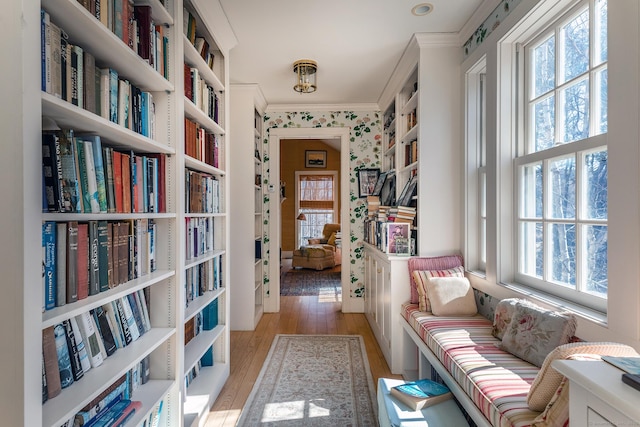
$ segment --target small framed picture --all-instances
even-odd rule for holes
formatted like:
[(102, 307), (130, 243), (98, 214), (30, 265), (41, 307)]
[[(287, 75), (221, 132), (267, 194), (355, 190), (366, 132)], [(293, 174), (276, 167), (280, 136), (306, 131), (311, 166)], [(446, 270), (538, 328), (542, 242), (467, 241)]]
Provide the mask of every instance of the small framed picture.
[(371, 195), (374, 196), (380, 196), (381, 192), (382, 189), (386, 179), (388, 172), (383, 172), (379, 174), (376, 184), (373, 191)]
[(410, 238), (411, 238), (410, 231), (410, 223), (397, 223), (387, 223), (387, 243), (386, 248), (388, 254), (403, 255), (411, 255)]
[(373, 169), (362, 169), (358, 170), (358, 179), (359, 197), (361, 198), (373, 195), (378, 179), (380, 173), (380, 169), (377, 168)]
[(305, 166), (309, 168), (327, 168), (327, 151), (321, 150), (305, 150)]

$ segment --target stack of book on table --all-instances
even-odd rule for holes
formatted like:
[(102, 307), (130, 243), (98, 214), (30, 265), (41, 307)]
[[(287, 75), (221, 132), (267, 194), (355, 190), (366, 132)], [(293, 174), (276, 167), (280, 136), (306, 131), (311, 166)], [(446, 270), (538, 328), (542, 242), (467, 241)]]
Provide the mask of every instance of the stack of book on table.
[(425, 408), (447, 400), (453, 397), (447, 386), (428, 379), (421, 379), (413, 382), (408, 382), (395, 386), (390, 389), (390, 394), (399, 401), (415, 411), (421, 410)]

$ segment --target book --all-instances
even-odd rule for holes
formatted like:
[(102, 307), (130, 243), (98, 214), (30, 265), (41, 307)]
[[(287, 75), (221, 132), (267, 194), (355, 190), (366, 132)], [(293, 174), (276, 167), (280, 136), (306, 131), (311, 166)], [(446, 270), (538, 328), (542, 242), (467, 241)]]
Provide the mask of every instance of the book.
[(56, 304), (56, 232), (57, 230), (56, 223), (52, 221), (47, 221), (42, 224), (42, 238), (43, 256), (42, 260), (43, 266), (44, 303), (44, 309), (49, 310), (55, 308)]
[(112, 355), (117, 349), (116, 342), (112, 331), (108, 321), (107, 316), (104, 310), (100, 305), (91, 311), (94, 321), (97, 326), (97, 329), (102, 339), (107, 357)]
[(77, 276), (78, 272), (78, 223), (75, 221), (69, 221), (66, 225), (66, 243), (66, 271), (67, 275), (66, 280), (66, 303), (72, 303), (78, 301), (78, 280)]
[(66, 338), (67, 346), (69, 353), (71, 364), (71, 369), (73, 376), (74, 381), (78, 381), (80, 379), (84, 376), (84, 371), (82, 365), (81, 357), (79, 352), (75, 335), (70, 319), (66, 319), (61, 323), (64, 327)]
[(61, 306), (66, 304), (67, 298), (66, 296), (67, 286), (66, 280), (67, 276), (67, 263), (66, 259), (67, 251), (67, 224), (63, 222), (55, 223), (57, 228), (56, 233), (56, 306)]
[(105, 175), (107, 202), (107, 213), (116, 213), (115, 188), (113, 156), (114, 150), (110, 147), (103, 147), (103, 155)]
[(89, 242), (89, 295), (96, 295), (100, 293), (99, 245), (98, 236), (98, 221), (93, 220), (88, 222)]
[(93, 164), (95, 171), (95, 175), (97, 187), (97, 199), (100, 213), (108, 213), (108, 207), (106, 187), (106, 178), (101, 138), (97, 135), (88, 135), (82, 137), (85, 143), (89, 143), (92, 149), (92, 154)]
[(42, 330), (42, 336), (43, 356), (48, 398), (49, 399), (53, 398), (60, 394), (61, 390), (60, 375), (59, 371), (55, 340), (54, 327), (50, 326)]
[(79, 358), (81, 363), (82, 369), (84, 373), (88, 372), (91, 368), (91, 363), (89, 359), (87, 351), (79, 326), (75, 317), (71, 317), (69, 320), (74, 334), (74, 337)]
[(622, 374), (622, 379), (623, 383), (624, 383), (636, 389), (636, 390), (640, 390), (640, 375), (636, 374), (635, 374), (626, 373)]
[(87, 298), (89, 294), (89, 227), (87, 223), (78, 223), (77, 230), (77, 272), (76, 276), (77, 280), (77, 299), (80, 300)]
[(123, 342), (125, 346), (131, 343), (133, 340), (129, 327), (126, 315), (124, 311), (124, 307), (119, 299), (112, 301), (112, 305), (116, 319), (119, 323), (120, 327), (122, 331)]
[(56, 350), (60, 377), (60, 381), (62, 389), (69, 387), (74, 381), (69, 350), (67, 344), (67, 338), (65, 328), (63, 324), (58, 324), (54, 326), (54, 333)]
[(428, 379), (422, 379), (412, 382), (408, 382), (391, 388), (389, 393), (399, 401), (415, 411), (422, 409), (447, 400), (451, 398), (452, 394), (447, 386)]
[(56, 137), (54, 134), (42, 133), (42, 171), (44, 178), (45, 186), (43, 190), (46, 196), (48, 212), (61, 212), (60, 184), (59, 177), (61, 174), (61, 167), (59, 155), (59, 147), (56, 143)]
[(103, 363), (104, 359), (100, 349), (99, 338), (97, 334), (91, 314), (88, 311), (76, 316), (76, 318), (83, 340), (86, 344), (84, 345), (87, 347), (89, 360), (93, 369), (99, 366)]
[(133, 341), (137, 340), (141, 335), (140, 331), (138, 328), (137, 323), (131, 306), (128, 298), (126, 296), (119, 299), (120, 303), (121, 303), (128, 327)]
[(602, 360), (630, 374), (635, 375), (640, 375), (640, 356), (635, 357), (633, 356), (602, 356)]
[(74, 143), (72, 131), (60, 131), (55, 134), (59, 148), (59, 158), (61, 169), (60, 186), (62, 207), (60, 211), (65, 212), (78, 213), (82, 212), (82, 201), (77, 172), (77, 165), (76, 146)]
[[(98, 186), (98, 175), (95, 162), (92, 141), (85, 139), (83, 139), (86, 172), (87, 178), (88, 197), (85, 197), (85, 201), (89, 202), (90, 210), (88, 213), (101, 213), (101, 207)], [(104, 181), (104, 176), (102, 173), (102, 178)], [(105, 213), (106, 211), (106, 204), (105, 206)]]
[(108, 224), (106, 220), (97, 220), (98, 254), (98, 265), (99, 291), (102, 292), (109, 289), (109, 257), (108, 234)]

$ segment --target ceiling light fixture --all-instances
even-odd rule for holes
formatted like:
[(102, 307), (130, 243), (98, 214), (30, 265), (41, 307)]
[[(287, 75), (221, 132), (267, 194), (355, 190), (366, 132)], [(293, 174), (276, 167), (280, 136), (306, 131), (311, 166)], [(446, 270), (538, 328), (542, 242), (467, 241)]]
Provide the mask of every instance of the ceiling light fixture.
[(412, 8), (411, 13), (416, 16), (423, 16), (428, 14), (432, 12), (433, 10), (433, 5), (429, 3), (422, 3), (417, 5)]
[(314, 60), (303, 59), (293, 62), (293, 70), (297, 75), (297, 82), (293, 89), (300, 93), (310, 93), (315, 92), (317, 88), (316, 81), (317, 64)]

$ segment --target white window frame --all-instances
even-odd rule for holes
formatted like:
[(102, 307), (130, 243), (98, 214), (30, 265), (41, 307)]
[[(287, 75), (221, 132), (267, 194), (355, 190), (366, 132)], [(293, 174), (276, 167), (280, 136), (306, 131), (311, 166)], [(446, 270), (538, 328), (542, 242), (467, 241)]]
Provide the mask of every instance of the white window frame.
[(465, 126), (466, 152), (466, 210), (467, 214), (466, 225), (466, 252), (465, 256), (467, 269), (481, 275), (486, 275), (487, 238), (487, 198), (486, 123), (487, 110), (486, 105), (486, 58), (484, 57), (467, 71), (465, 78), (465, 94), (466, 122)]
[[(307, 170), (303, 171), (295, 171), (296, 191), (295, 195), (296, 217), (301, 210), (300, 205), (300, 176), (318, 175), (333, 176), (333, 214), (334, 222), (339, 222), (340, 220), (338, 214), (338, 175), (337, 171), (310, 171)], [(307, 243), (300, 240), (304, 237), (318, 237), (316, 236), (301, 236), (301, 229), (302, 225), (301, 221), (296, 221), (295, 233), (295, 237), (298, 247)]]
[[(518, 49), (517, 60), (515, 65), (519, 71), (515, 73), (521, 101), (519, 105), (518, 120), (521, 131), (517, 132), (517, 144), (516, 151), (518, 155), (514, 156), (512, 174), (515, 183), (513, 197), (513, 247), (518, 254), (512, 267), (514, 281), (536, 289), (605, 313), (607, 303), (606, 298), (585, 292), (581, 274), (585, 266), (581, 264), (581, 252), (580, 232), (583, 227), (591, 225), (607, 225), (607, 220), (586, 220), (581, 212), (581, 197), (583, 189), (581, 187), (581, 162), (585, 154), (602, 149), (606, 151), (606, 134), (595, 135), (596, 131), (594, 118), (597, 108), (595, 96), (589, 96), (589, 134), (594, 135), (578, 141), (563, 143), (542, 151), (526, 154), (525, 145), (526, 138), (533, 139), (533, 130), (529, 120), (528, 105), (532, 97), (529, 93), (530, 88), (527, 69), (529, 54), (528, 46), (535, 46), (537, 42), (546, 39), (552, 30), (556, 35), (556, 44), (560, 40), (557, 29), (576, 16), (587, 5), (590, 9), (590, 28), (593, 28), (593, 10), (594, 0), (584, 0), (574, 3), (570, 9), (566, 9), (553, 20), (547, 20), (548, 24), (535, 34), (529, 34), (529, 39), (521, 41), (525, 49)], [(555, 284), (548, 280), (551, 247), (545, 238), (544, 266), (545, 276), (541, 279), (521, 273), (522, 257), (520, 242), (521, 236), (519, 230), (520, 224), (530, 219), (522, 217), (520, 208), (521, 168), (540, 161), (543, 166), (543, 177), (547, 175), (549, 162), (561, 156), (574, 156), (576, 163), (576, 211), (575, 218), (568, 220), (555, 220), (548, 215), (548, 208), (543, 205), (543, 216), (535, 221), (543, 223), (544, 234), (553, 223), (573, 223), (576, 227), (576, 289)], [(598, 71), (608, 66), (606, 62), (593, 67), (594, 45), (594, 32), (590, 30), (590, 57), (588, 69), (590, 95), (593, 94), (597, 80), (595, 76)], [(559, 56), (556, 52), (555, 114), (555, 124), (561, 123), (559, 106), (559, 91), (567, 82), (559, 83)], [(556, 141), (563, 141), (559, 126), (555, 126)], [(583, 74), (570, 81), (584, 79)]]

